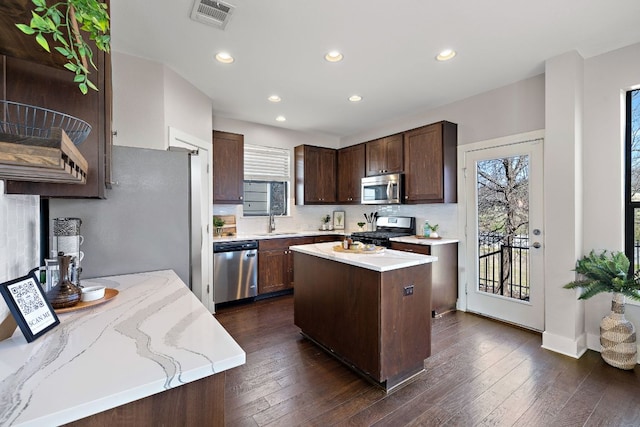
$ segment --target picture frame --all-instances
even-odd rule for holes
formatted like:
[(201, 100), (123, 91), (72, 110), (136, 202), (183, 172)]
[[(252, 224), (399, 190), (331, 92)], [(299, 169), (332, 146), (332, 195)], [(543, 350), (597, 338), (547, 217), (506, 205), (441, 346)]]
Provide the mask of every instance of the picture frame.
[(31, 342), (43, 335), (50, 330), (57, 326), (60, 322), (53, 308), (47, 299), (34, 271), (31, 271), (28, 275), (0, 284), (0, 291), (9, 309), (17, 324), (20, 328), (27, 341)]
[(345, 228), (345, 211), (333, 211), (333, 228), (336, 230), (344, 230)]

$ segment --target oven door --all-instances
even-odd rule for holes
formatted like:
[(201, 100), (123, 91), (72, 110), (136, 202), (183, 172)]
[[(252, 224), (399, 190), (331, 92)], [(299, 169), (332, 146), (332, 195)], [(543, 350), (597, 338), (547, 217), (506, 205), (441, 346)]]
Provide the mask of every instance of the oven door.
[(361, 204), (397, 204), (402, 203), (402, 174), (391, 174), (385, 175), (362, 178), (361, 185)]

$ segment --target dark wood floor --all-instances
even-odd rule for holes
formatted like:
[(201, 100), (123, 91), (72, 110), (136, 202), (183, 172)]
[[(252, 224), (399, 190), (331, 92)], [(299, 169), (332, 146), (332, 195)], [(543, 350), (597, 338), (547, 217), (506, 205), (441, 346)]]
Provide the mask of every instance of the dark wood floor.
[(459, 426), (486, 425), (511, 426), (640, 426), (640, 368), (630, 371), (622, 371), (605, 364), (598, 353), (590, 351), (577, 360), (541, 349), (541, 335), (466, 313), (451, 313), (433, 321), (432, 357), (425, 361), (425, 372), (409, 384), (389, 394), (372, 385), (300, 335), (298, 328), (293, 325), (293, 296), (284, 296), (247, 305), (221, 309), (215, 316), (247, 353), (247, 363), (228, 372), (225, 402), (227, 426), (290, 426), (294, 425), (327, 426), (370, 426), (436, 425)]

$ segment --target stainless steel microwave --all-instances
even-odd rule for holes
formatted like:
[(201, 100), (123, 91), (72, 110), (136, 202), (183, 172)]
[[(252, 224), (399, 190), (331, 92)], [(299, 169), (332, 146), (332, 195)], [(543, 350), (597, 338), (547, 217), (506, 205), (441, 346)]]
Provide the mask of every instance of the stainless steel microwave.
[(361, 204), (398, 204), (402, 203), (403, 193), (403, 181), (404, 175), (399, 173), (361, 178)]

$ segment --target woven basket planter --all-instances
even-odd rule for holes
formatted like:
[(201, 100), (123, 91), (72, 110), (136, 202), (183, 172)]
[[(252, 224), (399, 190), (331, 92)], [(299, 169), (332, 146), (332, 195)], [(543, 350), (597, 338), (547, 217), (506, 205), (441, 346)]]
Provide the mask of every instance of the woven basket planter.
[(637, 363), (637, 355), (636, 334), (634, 325), (625, 318), (625, 295), (618, 293), (613, 293), (612, 308), (611, 313), (603, 318), (600, 324), (600, 342), (602, 347), (601, 354), (604, 361), (612, 366), (622, 369), (629, 370), (634, 369)]

